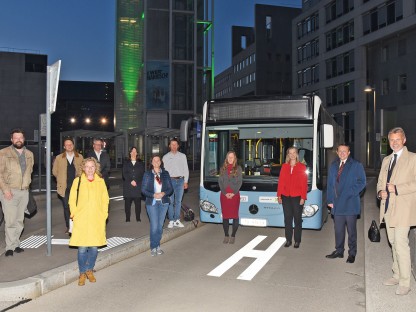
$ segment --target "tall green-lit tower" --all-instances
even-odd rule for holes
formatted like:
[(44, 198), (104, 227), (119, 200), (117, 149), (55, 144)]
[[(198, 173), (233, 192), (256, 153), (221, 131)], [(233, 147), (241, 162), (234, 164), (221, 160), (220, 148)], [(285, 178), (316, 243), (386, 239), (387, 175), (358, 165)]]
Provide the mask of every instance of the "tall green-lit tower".
[(121, 131), (139, 127), (143, 120), (143, 69), (144, 35), (144, 4), (142, 0), (118, 0), (116, 13), (117, 17), (116, 30), (116, 46), (115, 91), (115, 127), (116, 131)]
[[(207, 88), (207, 84), (211, 84), (213, 69), (207, 63), (213, 63), (212, 54), (207, 52), (206, 47), (208, 41), (207, 37), (212, 25), (207, 12), (213, 10), (213, 6), (207, 5), (214, 0), (117, 0), (116, 26), (115, 111), (115, 130), (126, 134), (118, 140), (119, 150), (127, 151), (127, 146), (136, 146), (142, 156), (154, 153), (163, 153), (167, 151), (168, 138), (178, 136), (183, 121), (197, 120), (202, 112), (203, 104), (207, 98), (211, 98), (211, 88)], [(187, 140), (186, 148), (193, 150), (192, 144), (197, 144), (195, 133), (195, 138)], [(188, 122), (189, 126), (196, 128), (194, 122)]]

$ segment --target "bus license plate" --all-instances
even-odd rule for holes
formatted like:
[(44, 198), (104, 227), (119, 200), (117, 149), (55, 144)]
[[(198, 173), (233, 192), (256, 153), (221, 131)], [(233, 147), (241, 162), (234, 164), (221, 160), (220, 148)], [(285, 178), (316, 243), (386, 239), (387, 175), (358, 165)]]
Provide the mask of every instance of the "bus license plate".
[(249, 226), (266, 227), (267, 225), (267, 220), (265, 219), (257, 219), (245, 218), (241, 218), (240, 220), (240, 224), (245, 226)]

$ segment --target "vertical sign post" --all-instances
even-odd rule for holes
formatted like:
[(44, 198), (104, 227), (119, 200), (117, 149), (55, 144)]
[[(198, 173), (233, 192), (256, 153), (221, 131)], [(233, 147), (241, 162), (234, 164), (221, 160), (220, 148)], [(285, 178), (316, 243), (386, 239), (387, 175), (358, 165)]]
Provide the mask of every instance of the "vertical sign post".
[(46, 102), (46, 158), (45, 162), (46, 168), (46, 187), (47, 221), (47, 255), (50, 256), (51, 254), (51, 236), (52, 238), (51, 229), (51, 162), (51, 114), (55, 112), (59, 80), (61, 64), (61, 60), (59, 60), (51, 66), (47, 66), (47, 79)]

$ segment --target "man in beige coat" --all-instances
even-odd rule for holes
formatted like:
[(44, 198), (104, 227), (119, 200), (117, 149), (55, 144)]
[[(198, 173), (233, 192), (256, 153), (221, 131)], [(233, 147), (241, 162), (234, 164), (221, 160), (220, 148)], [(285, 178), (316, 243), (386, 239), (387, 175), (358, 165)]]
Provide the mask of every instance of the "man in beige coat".
[(20, 236), (24, 227), (24, 211), (26, 210), (29, 198), (29, 187), (31, 183), (31, 175), (33, 170), (34, 160), (34, 156), (32, 152), (25, 148), (24, 144), (25, 140), (23, 129), (13, 129), (11, 132), (11, 139), (12, 145), (0, 150), (0, 198), (4, 214), (5, 225), (6, 257), (13, 256), (13, 253), (20, 253), (24, 251), (20, 246)]
[(83, 160), (83, 156), (75, 151), (74, 150), (74, 142), (72, 138), (65, 138), (63, 147), (65, 151), (62, 153), (56, 156), (53, 166), (52, 172), (55, 177), (57, 181), (57, 189), (58, 197), (61, 199), (63, 206), (66, 229), (65, 233), (69, 234), (69, 227), (70, 211), (68, 202), (71, 188), (73, 181), (77, 175), (81, 172), (81, 165)]
[(408, 238), (410, 227), (416, 225), (416, 210), (415, 206), (416, 200), (416, 154), (409, 152), (405, 146), (406, 140), (405, 134), (402, 128), (397, 127), (390, 130), (388, 136), (389, 144), (394, 153), (384, 158), (378, 179), (377, 190), (377, 197), (381, 199), (380, 212), (380, 222), (385, 221), (388, 238), (392, 248), (393, 260), (393, 267), (392, 265), (393, 276), (382, 283), (388, 286), (398, 285), (396, 292), (397, 295), (406, 295), (410, 291), (411, 263), (409, 242)]

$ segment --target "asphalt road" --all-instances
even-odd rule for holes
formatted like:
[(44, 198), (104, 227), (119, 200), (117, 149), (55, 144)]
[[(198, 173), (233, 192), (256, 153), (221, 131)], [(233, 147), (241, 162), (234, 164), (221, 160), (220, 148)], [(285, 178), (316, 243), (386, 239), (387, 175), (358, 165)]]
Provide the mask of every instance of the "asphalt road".
[(359, 244), (359, 252), (355, 264), (347, 264), (344, 259), (326, 259), (325, 255), (332, 252), (334, 243), (332, 224), (328, 222), (321, 231), (304, 230), (302, 243), (299, 249), (281, 247), (260, 269), (251, 280), (242, 280), (237, 278), (254, 262), (254, 258), (244, 257), (219, 277), (209, 276), (209, 273), (259, 235), (268, 236), (254, 248), (260, 250), (267, 250), (275, 240), (284, 235), (283, 229), (239, 227), (235, 245), (224, 245), (221, 225), (208, 224), (194, 231), (161, 245), (166, 254), (152, 258), (147, 251), (96, 273), (97, 282), (80, 287), (75, 282), (17, 307), (12, 311), (112, 311), (313, 311), (365, 311), (364, 268), (363, 243)]

